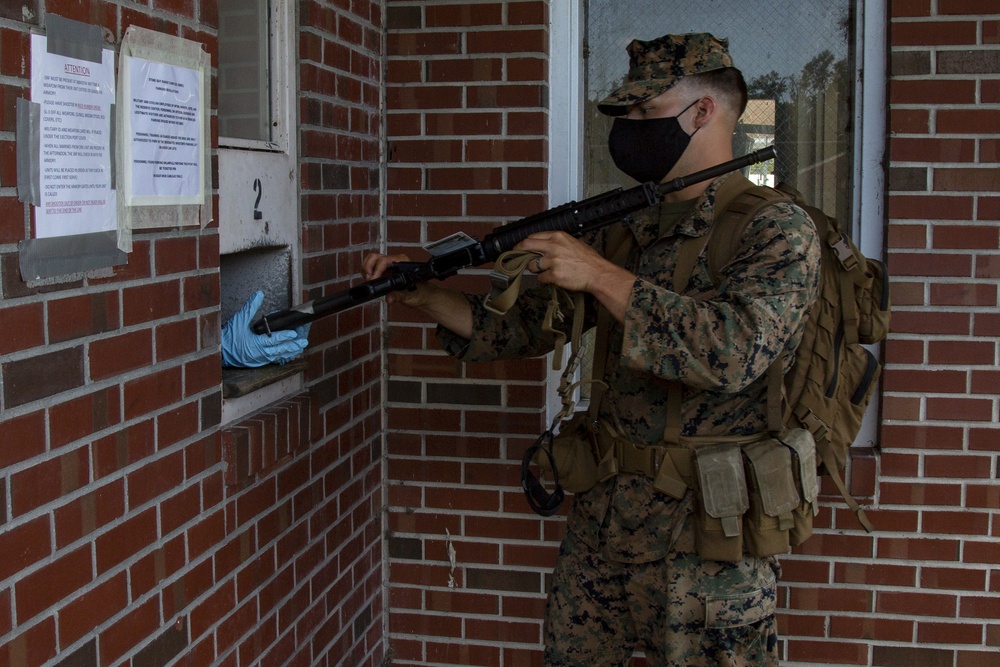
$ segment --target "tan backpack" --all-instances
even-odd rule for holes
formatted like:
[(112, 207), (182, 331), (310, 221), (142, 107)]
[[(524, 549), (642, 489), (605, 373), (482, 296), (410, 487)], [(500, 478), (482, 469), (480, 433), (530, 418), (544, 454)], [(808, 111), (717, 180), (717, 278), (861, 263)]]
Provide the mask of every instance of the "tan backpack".
[[(780, 201), (792, 201), (806, 211), (814, 222), (823, 246), (818, 297), (808, 316), (805, 330), (791, 367), (785, 370), (782, 422), (784, 429), (805, 428), (813, 434), (819, 458), (819, 473), (829, 475), (863, 527), (870, 533), (873, 529), (863, 511), (847, 491), (840, 472), (845, 468), (849, 448), (857, 436), (866, 410), (881, 372), (881, 367), (874, 355), (863, 346), (882, 342), (888, 333), (890, 305), (888, 272), (882, 262), (865, 257), (832, 217), (805, 202), (800, 192), (785, 184), (779, 184), (776, 189), (753, 185), (744, 178), (743, 190), (716, 214), (708, 246), (707, 256), (714, 283), (721, 282), (721, 269), (734, 257), (747, 225), (761, 208)], [(778, 400), (769, 390), (769, 412)]]

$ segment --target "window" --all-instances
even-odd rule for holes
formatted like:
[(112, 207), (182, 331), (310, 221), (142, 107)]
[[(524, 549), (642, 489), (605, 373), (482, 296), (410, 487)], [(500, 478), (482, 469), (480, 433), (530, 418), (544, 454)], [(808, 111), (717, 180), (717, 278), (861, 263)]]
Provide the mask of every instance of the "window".
[[(750, 170), (749, 176), (767, 184), (784, 179), (797, 187), (808, 199), (846, 224), (865, 254), (881, 257), (884, 178), (886, 0), (804, 0), (794, 3), (772, 0), (750, 3), (740, 0), (715, 0), (712, 4), (635, 0), (625, 13), (617, 0), (587, 0), (583, 18), (570, 9), (560, 16), (552, 9), (552, 42), (551, 165), (550, 189), (553, 205), (634, 184), (614, 167), (606, 149), (611, 120), (598, 112), (595, 103), (621, 83), (627, 68), (626, 46), (633, 38), (652, 39), (668, 33), (707, 32), (729, 39), (731, 53), (746, 78), (751, 99), (734, 139), (734, 156), (774, 142), (779, 158)], [(857, 441), (875, 443), (877, 420), (873, 406)], [(562, 52), (582, 55), (565, 61)], [(582, 63), (579, 70), (571, 69), (574, 62)]]
[[(223, 322), (236, 312), (256, 289), (265, 291), (265, 301), (257, 315), (290, 307), (300, 293), (300, 245), (296, 143), (292, 139), (295, 126), (295, 0), (218, 0), (219, 36), (218, 90), (221, 311)], [(223, 369), (223, 424), (234, 421), (301, 389), (301, 362), (252, 370)]]

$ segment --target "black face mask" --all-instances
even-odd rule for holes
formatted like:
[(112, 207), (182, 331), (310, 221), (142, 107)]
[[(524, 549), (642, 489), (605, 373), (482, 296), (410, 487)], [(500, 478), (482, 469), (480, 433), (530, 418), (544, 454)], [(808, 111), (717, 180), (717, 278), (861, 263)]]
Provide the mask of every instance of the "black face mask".
[(690, 143), (691, 135), (685, 133), (677, 118), (698, 101), (696, 99), (676, 116), (663, 118), (647, 119), (637, 119), (615, 118), (608, 140), (610, 154), (617, 168), (639, 182), (651, 181), (659, 183), (674, 167)]

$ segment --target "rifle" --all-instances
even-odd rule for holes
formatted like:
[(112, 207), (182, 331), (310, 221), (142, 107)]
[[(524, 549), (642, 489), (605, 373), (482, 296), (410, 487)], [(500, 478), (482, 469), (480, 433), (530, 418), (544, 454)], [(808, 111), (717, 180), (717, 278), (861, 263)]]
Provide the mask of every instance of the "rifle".
[(608, 225), (642, 209), (655, 205), (667, 194), (681, 190), (693, 184), (718, 177), (729, 172), (774, 158), (777, 153), (772, 145), (762, 149), (706, 169), (663, 183), (647, 182), (626, 190), (619, 188), (578, 202), (572, 201), (562, 205), (499, 227), (487, 234), (481, 242), (464, 234), (453, 235), (432, 244), (427, 248), (433, 258), (424, 262), (395, 262), (390, 274), (360, 284), (332, 296), (313, 300), (283, 311), (277, 311), (266, 315), (251, 326), (253, 332), (259, 334), (294, 328), (320, 318), (382, 297), (394, 291), (415, 289), (418, 283), (452, 276), (462, 269), (492, 262), (532, 234), (544, 231), (562, 231), (576, 237)]

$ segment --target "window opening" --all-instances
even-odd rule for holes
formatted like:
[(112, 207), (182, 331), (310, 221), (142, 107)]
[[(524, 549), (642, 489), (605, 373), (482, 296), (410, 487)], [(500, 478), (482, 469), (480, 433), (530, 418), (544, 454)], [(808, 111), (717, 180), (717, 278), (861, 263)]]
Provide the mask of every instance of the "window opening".
[[(290, 139), (295, 109), (295, 55), (293, 35), (295, 28), (295, 0), (218, 0), (219, 36), (218, 86), (220, 250), (221, 318), (224, 323), (257, 289), (264, 291), (266, 300), (256, 315), (290, 307), (300, 290), (300, 241), (295, 143)], [(223, 423), (230, 423), (301, 389), (303, 364), (300, 360), (282, 366), (271, 365), (256, 369), (223, 369)]]

